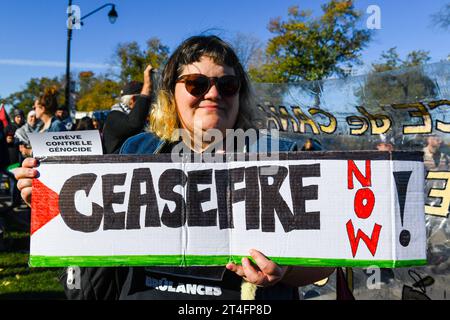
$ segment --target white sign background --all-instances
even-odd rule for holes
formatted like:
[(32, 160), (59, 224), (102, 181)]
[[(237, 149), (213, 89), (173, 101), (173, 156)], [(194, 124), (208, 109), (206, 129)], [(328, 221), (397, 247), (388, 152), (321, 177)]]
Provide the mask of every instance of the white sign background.
[[(88, 196), (83, 191), (76, 193), (76, 208), (81, 214), (90, 215), (92, 201), (103, 207), (101, 175), (127, 173), (124, 186), (114, 186), (114, 192), (125, 192), (124, 204), (113, 204), (114, 212), (127, 211), (130, 185), (134, 168), (150, 168), (156, 193), (158, 195), (158, 178), (165, 170), (178, 168), (186, 172), (208, 169), (219, 170), (242, 167), (278, 165), (286, 167), (296, 165), (320, 164), (320, 177), (303, 178), (303, 186), (318, 185), (318, 200), (306, 200), (306, 212), (320, 211), (320, 230), (296, 230), (285, 232), (275, 213), (275, 232), (263, 232), (259, 230), (246, 230), (245, 201), (233, 204), (233, 214), (234, 228), (220, 230), (218, 225), (214, 227), (190, 227), (185, 224), (182, 228), (154, 227), (144, 227), (145, 207), (141, 207), (140, 223), (141, 229), (133, 230), (103, 230), (103, 223), (96, 232), (84, 233), (70, 229), (59, 214), (31, 236), (31, 264), (43, 265), (37, 261), (46, 256), (48, 265), (70, 265), (73, 257), (104, 257), (95, 263), (99, 265), (121, 265), (126, 257), (173, 256), (199, 256), (202, 265), (215, 264), (213, 259), (209, 264), (207, 257), (222, 256), (234, 257), (247, 256), (250, 248), (258, 249), (271, 258), (290, 264), (317, 265), (350, 265), (369, 266), (375, 262), (395, 266), (400, 261), (416, 263), (419, 259), (423, 265), (426, 255), (426, 246), (423, 185), (424, 177), (423, 164), (419, 161), (371, 160), (372, 182), (371, 189), (376, 197), (375, 208), (368, 219), (357, 218), (354, 209), (355, 194), (362, 186), (354, 176), (354, 190), (348, 190), (348, 161), (342, 159), (310, 160), (294, 160), (234, 162), (218, 164), (206, 163), (101, 163), (42, 163), (39, 169), (41, 182), (58, 194), (67, 179), (78, 174), (95, 173), (98, 177)], [(382, 226), (376, 254), (372, 256), (364, 241), (360, 240), (357, 252), (353, 258), (346, 225), (349, 220), (354, 224), (355, 236), (360, 228), (370, 239), (375, 223)], [(393, 172), (412, 171), (408, 186), (405, 204), (403, 226), (400, 217), (400, 212)], [(212, 200), (201, 204), (203, 211), (218, 207), (213, 172), (213, 183), (209, 185), (199, 185), (199, 191), (210, 187)], [(291, 193), (288, 175), (281, 186), (280, 192), (292, 212)], [(411, 235), (411, 242), (405, 247), (399, 243), (399, 235), (402, 230), (408, 230)], [(166, 204), (173, 211), (175, 203), (158, 198), (159, 216)], [(366, 161), (354, 161), (364, 175)], [(185, 195), (185, 188), (179, 186), (174, 190)], [(236, 189), (244, 187), (244, 183), (234, 185)], [(92, 265), (92, 261), (85, 264)]]

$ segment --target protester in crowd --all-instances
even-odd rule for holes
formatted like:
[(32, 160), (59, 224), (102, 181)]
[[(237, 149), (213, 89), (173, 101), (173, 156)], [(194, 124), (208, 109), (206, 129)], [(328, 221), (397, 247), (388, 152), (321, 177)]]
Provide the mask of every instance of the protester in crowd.
[[(11, 197), (11, 206), (17, 206), (20, 202), (20, 195), (16, 187), (17, 181), (13, 174), (8, 170), (9, 166), (19, 163), (19, 157), (17, 145), (16, 146), (13, 131), (6, 131), (6, 135), (3, 129), (3, 125), (0, 121), (0, 126), (2, 130), (0, 132), (0, 175), (4, 175), (8, 177), (9, 181), (9, 185)], [(13, 130), (10, 127), (9, 130)]]
[(7, 129), (6, 134), (6, 142), (7, 142), (10, 165), (15, 164), (19, 162), (19, 150), (18, 143), (16, 143), (16, 140), (14, 136), (14, 131), (10, 130), (9, 132)]
[(395, 138), (393, 134), (380, 134), (378, 139), (376, 139), (375, 144), (375, 149), (379, 151), (386, 151), (390, 152), (394, 151), (395, 147)]
[[(0, 122), (0, 178), (4, 175), (9, 177), (12, 174), (8, 172), (7, 167), (8, 167), (10, 162), (9, 158), (8, 145), (7, 147), (6, 136), (4, 130), (3, 122), (1, 120)], [(1, 220), (0, 221), (0, 236), (2, 231)], [(1, 242), (1, 237), (0, 240)]]
[[(190, 142), (180, 141), (173, 133), (179, 128), (185, 129), (192, 138), (194, 134), (194, 118), (202, 120), (201, 132), (216, 129), (223, 133), (228, 129), (237, 128), (248, 129), (253, 127), (257, 108), (252, 103), (250, 85), (248, 78), (235, 53), (228, 44), (214, 36), (196, 36), (185, 40), (173, 53), (163, 71), (161, 87), (157, 101), (151, 113), (151, 132), (139, 134), (127, 140), (120, 150), (122, 154), (152, 154), (171, 151), (179, 143), (186, 143), (189, 149), (199, 150), (193, 148)], [(242, 259), (242, 265), (230, 263), (223, 267), (192, 267), (184, 268), (170, 267), (90, 268), (81, 268), (81, 290), (66, 289), (67, 297), (89, 299), (242, 299), (250, 298), (267, 299), (298, 299), (298, 286), (309, 284), (327, 277), (334, 269), (328, 268), (284, 267), (278, 265), (256, 250), (250, 250), (254, 263), (247, 258)], [(17, 171), (23, 198), (29, 203), (31, 198), (31, 182), (37, 173), (35, 160), (27, 159), (24, 163), (24, 167)], [(162, 290), (159, 286), (160, 282), (172, 283), (174, 287), (186, 285), (212, 289), (203, 291), (198, 294), (187, 291)], [(279, 145), (281, 151), (290, 151), (296, 149), (295, 141), (284, 140)], [(204, 140), (200, 150), (209, 145)]]
[(4, 128), (4, 132), (6, 135), (6, 132), (11, 132), (15, 133), (15, 131), (24, 125), (24, 112), (20, 109), (14, 109), (13, 112), (13, 121), (6, 126), (6, 128)]
[(121, 92), (120, 102), (112, 107), (106, 119), (103, 131), (103, 141), (106, 154), (118, 152), (123, 143), (126, 139), (143, 131), (145, 124), (146, 117), (149, 112), (150, 107), (151, 75), (152, 67), (148, 66), (144, 72), (144, 83), (133, 81), (126, 84)]
[(101, 119), (98, 113), (94, 112), (92, 116), (92, 124), (93, 122), (94, 129), (99, 131), (102, 136), (103, 134), (103, 119)]
[(32, 149), (29, 138), (28, 134), (39, 132), (43, 124), (43, 123), (36, 118), (36, 112), (32, 109), (27, 116), (27, 122), (20, 128), (15, 132), (15, 137), (18, 142), (19, 146), (19, 150), (23, 158), (30, 157), (32, 154)]
[(68, 131), (64, 123), (56, 118), (54, 115), (58, 107), (58, 103), (57, 99), (58, 95), (57, 89), (53, 87), (49, 87), (51, 88), (46, 88), (44, 92), (35, 103), (34, 107), (36, 114), (36, 118), (42, 121), (43, 125), (39, 132), (53, 132)]
[(394, 151), (394, 145), (392, 143), (384, 141), (378, 141), (376, 145), (376, 149), (379, 151), (390, 151), (388, 152)]
[(93, 121), (90, 117), (86, 116), (79, 120), (75, 130), (77, 131), (90, 130), (95, 130), (95, 125), (94, 127)]
[(426, 145), (423, 150), (424, 154), (424, 162), (425, 168), (429, 171), (449, 171), (449, 156), (445, 154), (440, 150), (442, 143), (442, 138), (435, 134), (432, 135), (429, 135), (426, 139)]
[(443, 142), (441, 137), (435, 134), (430, 134), (432, 135), (427, 136), (425, 140), (426, 145), (423, 149), (424, 154), (425, 180), (425, 190), (424, 188), (425, 204), (428, 206), (435, 207), (439, 207), (442, 203), (442, 199), (438, 197), (429, 197), (431, 189), (435, 189), (444, 190), (447, 182), (445, 180), (437, 179), (427, 179), (428, 172), (445, 171), (449, 171), (449, 156), (441, 151), (442, 142)]
[(9, 164), (9, 154), (6, 140), (6, 136), (4, 132), (4, 127), (2, 122), (0, 120), (0, 169), (5, 169)]

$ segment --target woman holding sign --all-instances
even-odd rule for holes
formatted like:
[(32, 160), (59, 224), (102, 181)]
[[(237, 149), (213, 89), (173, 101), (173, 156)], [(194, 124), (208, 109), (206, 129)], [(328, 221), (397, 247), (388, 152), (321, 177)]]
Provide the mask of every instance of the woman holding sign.
[[(227, 43), (214, 36), (196, 36), (185, 40), (173, 53), (163, 71), (158, 99), (151, 112), (151, 132), (139, 134), (127, 140), (121, 150), (121, 154), (151, 154), (164, 152), (171, 153), (179, 146), (180, 135), (174, 134), (179, 128), (184, 129), (182, 142), (187, 148), (198, 153), (211, 148), (211, 143), (203, 139), (205, 131), (213, 129), (225, 136), (227, 129), (248, 129), (254, 127), (256, 116), (256, 108), (252, 103), (249, 80), (235, 53)], [(329, 268), (312, 268), (279, 266), (257, 250), (253, 249), (248, 252), (255, 263), (244, 257), (241, 265), (229, 263), (224, 267), (196, 267), (178, 268), (174, 267), (124, 268), (84, 268), (70, 275), (71, 280), (80, 275), (81, 283), (81, 290), (71, 290), (67, 288), (66, 292), (70, 298), (127, 299), (293, 299), (298, 297), (297, 287), (312, 283), (328, 276), (335, 269)], [(38, 163), (33, 159), (27, 159), (17, 175), (22, 196), (28, 204), (31, 199), (31, 180), (38, 174), (34, 168)], [(296, 147), (294, 141), (284, 140), (279, 143), (279, 151), (291, 151)], [(194, 143), (197, 137), (201, 143)]]

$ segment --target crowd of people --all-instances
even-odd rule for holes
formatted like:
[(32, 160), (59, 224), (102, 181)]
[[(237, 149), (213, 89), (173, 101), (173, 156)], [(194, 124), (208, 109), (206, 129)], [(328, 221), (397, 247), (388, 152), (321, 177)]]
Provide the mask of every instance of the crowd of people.
[[(0, 120), (1, 135), (0, 139), (1, 151), (1, 169), (3, 174), (12, 177), (7, 169), (20, 166), (24, 159), (32, 156), (32, 148), (28, 134), (35, 133), (92, 130), (98, 130), (102, 138), (105, 153), (117, 153), (122, 143), (129, 137), (143, 131), (147, 124), (147, 117), (150, 107), (150, 102), (148, 85), (137, 81), (132, 81), (125, 84), (120, 93), (120, 99), (117, 104), (113, 105), (105, 118), (103, 112), (93, 112), (92, 116), (86, 116), (74, 120), (65, 106), (58, 104), (58, 92), (55, 87), (46, 88), (42, 94), (35, 99), (32, 109), (26, 116), (23, 110), (15, 108), (11, 111), (11, 119), (6, 128)], [(149, 82), (151, 67), (148, 66), (146, 78)]]
[[(120, 93), (120, 101), (112, 107), (109, 113), (97, 111), (80, 119), (72, 119), (67, 107), (58, 103), (59, 92), (53, 87), (46, 88), (35, 100), (31, 110), (26, 116), (23, 110), (15, 108), (10, 112), (10, 120), (6, 118), (6, 126), (0, 120), (0, 174), (1, 192), (3, 192), (3, 199), (9, 199), (2, 203), (2, 208), (13, 210), (23, 204), (17, 184), (17, 180), (14, 176), (13, 170), (21, 166), (24, 160), (33, 156), (29, 135), (33, 133), (55, 132), (89, 130), (98, 130), (102, 139), (105, 153), (117, 153), (121, 145), (127, 138), (144, 130), (147, 123), (147, 117), (150, 107), (149, 87), (151, 67), (146, 68), (145, 83), (131, 81), (124, 86)], [(2, 243), (2, 238), (4, 227), (4, 222), (0, 213), (0, 249), (4, 247)]]

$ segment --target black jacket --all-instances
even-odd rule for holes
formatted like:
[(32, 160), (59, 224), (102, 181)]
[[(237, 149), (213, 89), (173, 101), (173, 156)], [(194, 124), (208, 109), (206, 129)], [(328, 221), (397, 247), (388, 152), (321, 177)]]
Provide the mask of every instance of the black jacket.
[(6, 140), (6, 135), (5, 137), (3, 124), (0, 120), (0, 170), (4, 169), (8, 166), (10, 162), (8, 148)]

